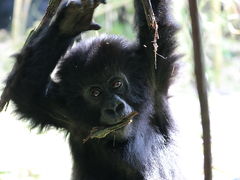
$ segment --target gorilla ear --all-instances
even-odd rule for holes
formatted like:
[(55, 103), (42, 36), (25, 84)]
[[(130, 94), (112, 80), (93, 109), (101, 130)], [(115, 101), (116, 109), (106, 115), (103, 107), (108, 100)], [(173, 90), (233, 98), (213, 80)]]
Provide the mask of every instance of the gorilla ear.
[(45, 91), (45, 96), (51, 96), (49, 95), (53, 93), (50, 92), (54, 92), (57, 89), (58, 85), (61, 81), (60, 76), (59, 78), (57, 71), (58, 73), (59, 67), (60, 66), (58, 63), (50, 75), (50, 78), (48, 83), (47, 84)]
[(58, 72), (60, 68), (60, 64), (62, 63), (58, 63), (50, 75), (50, 80), (55, 83), (60, 83), (61, 80), (59, 76), (58, 77)]
[(48, 97), (46, 96), (51, 96), (51, 95), (54, 90), (55, 88), (56, 90), (55, 86), (56, 88), (56, 83), (54, 83), (51, 79), (47, 84), (45, 91), (45, 96)]
[(45, 91), (45, 96), (48, 97), (53, 97), (57, 95), (58, 94), (60, 93), (58, 93), (60, 81), (56, 81), (56, 82), (52, 79), (50, 79), (46, 86)]

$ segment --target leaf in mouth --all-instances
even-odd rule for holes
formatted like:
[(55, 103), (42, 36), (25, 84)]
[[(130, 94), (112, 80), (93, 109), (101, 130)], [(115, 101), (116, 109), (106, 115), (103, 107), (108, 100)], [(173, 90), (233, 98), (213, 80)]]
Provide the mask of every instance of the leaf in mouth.
[(133, 112), (131, 113), (125, 117), (123, 118), (121, 122), (116, 124), (112, 126), (106, 127), (93, 127), (91, 130), (89, 135), (84, 139), (83, 138), (83, 143), (86, 143), (89, 139), (100, 138), (104, 138), (109, 134), (124, 127), (130, 123), (132, 122), (132, 118), (138, 114), (137, 112)]

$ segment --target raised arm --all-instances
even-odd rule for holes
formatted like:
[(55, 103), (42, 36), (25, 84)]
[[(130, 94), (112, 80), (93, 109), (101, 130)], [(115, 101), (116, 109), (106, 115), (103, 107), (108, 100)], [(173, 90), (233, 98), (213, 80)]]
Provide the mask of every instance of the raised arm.
[[(170, 0), (151, 0), (153, 11), (155, 15), (158, 27), (158, 32), (159, 38), (157, 41), (158, 48), (157, 51), (157, 57), (156, 62), (157, 66), (155, 72), (155, 77), (154, 82), (157, 86), (157, 90), (166, 93), (170, 83), (172, 76), (174, 76), (176, 68), (175, 62), (177, 58), (174, 54), (174, 51), (176, 46), (175, 35), (177, 28), (171, 16), (171, 11), (169, 5)], [(147, 63), (154, 63), (149, 58), (154, 58), (154, 49), (153, 47), (154, 33), (148, 26), (142, 3), (142, 0), (135, 0), (135, 4), (136, 12), (135, 11), (136, 26), (138, 33), (138, 38), (140, 45), (141, 49), (146, 53), (148, 58), (146, 58)], [(149, 67), (154, 67), (154, 64), (149, 64)], [(154, 71), (154, 68), (150, 68), (151, 71)]]
[(66, 127), (66, 123), (63, 116), (58, 113), (56, 115), (56, 108), (52, 102), (54, 102), (54, 97), (46, 95), (47, 86), (50, 80), (50, 75), (61, 57), (65, 54), (67, 50), (72, 44), (74, 38), (82, 32), (89, 30), (96, 30), (100, 28), (97, 24), (92, 23), (92, 16), (95, 8), (99, 5), (100, 1), (97, 0), (93, 1), (89, 0), (84, 2), (84, 4), (80, 4), (81, 1), (72, 1), (68, 3), (62, 4), (57, 14), (48, 25), (35, 36), (31, 40), (21, 51), (17, 57), (17, 61), (15, 66), (17, 69), (11, 74), (9, 76), (6, 83), (6, 87), (8, 88), (9, 98), (16, 104), (17, 112), (21, 114), (25, 118), (30, 118), (33, 125), (34, 126), (46, 127), (48, 125), (53, 125), (56, 127)]

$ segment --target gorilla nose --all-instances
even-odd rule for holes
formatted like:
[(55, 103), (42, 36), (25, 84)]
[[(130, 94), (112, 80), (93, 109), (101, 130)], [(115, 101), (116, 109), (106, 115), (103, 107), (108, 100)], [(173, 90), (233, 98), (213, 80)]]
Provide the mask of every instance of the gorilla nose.
[(128, 105), (128, 103), (118, 96), (114, 96), (114, 97), (109, 98), (103, 105), (101, 112), (100, 122), (107, 125), (112, 125), (118, 123), (122, 120), (123, 116), (125, 116), (132, 112), (132, 108)]
[(112, 107), (104, 110), (104, 114), (109, 117), (114, 118), (118, 118), (122, 116), (123, 114), (124, 116), (124, 107), (125, 109), (124, 103), (120, 102), (116, 104), (114, 104), (116, 105)]

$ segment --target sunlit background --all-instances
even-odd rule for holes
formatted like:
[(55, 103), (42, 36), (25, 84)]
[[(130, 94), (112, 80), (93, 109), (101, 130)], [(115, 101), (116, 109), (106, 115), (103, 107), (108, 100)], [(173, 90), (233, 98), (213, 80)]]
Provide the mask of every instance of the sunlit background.
[[(202, 34), (205, 57), (206, 73), (208, 84), (211, 124), (213, 163), (213, 170), (214, 180), (240, 180), (240, 0), (198, 0), (199, 5)], [(52, 179), (65, 180), (70, 179), (71, 171), (71, 157), (68, 145), (68, 139), (63, 132), (59, 132), (53, 129), (39, 134), (37, 129), (30, 130), (27, 123), (23, 121), (17, 121), (18, 117), (12, 113), (13, 105), (10, 105), (7, 111), (0, 113), (0, 180), (54, 180)], [(181, 161), (181, 167), (188, 180), (203, 180), (203, 163), (200, 116), (198, 101), (195, 85), (193, 70), (191, 31), (187, 0), (174, 0), (173, 4), (174, 16), (181, 28), (177, 36), (179, 45), (178, 52), (184, 55), (181, 61), (181, 68), (176, 83), (172, 86), (171, 91), (172, 98), (170, 98), (171, 108), (173, 114), (179, 126), (179, 146)], [(48, 0), (0, 0), (0, 79), (2, 83), (13, 64), (15, 60), (10, 56), (20, 50), (30, 30), (38, 24), (47, 6)], [(103, 6), (99, 7), (94, 19), (102, 26), (102, 30), (85, 34), (83, 38), (91, 36), (97, 36), (102, 33), (111, 33), (125, 36), (131, 40), (135, 38), (135, 32), (133, 29), (133, 14), (134, 12), (132, 0), (108, 0), (108, 4)], [(3, 83), (0, 84), (2, 90)]]

